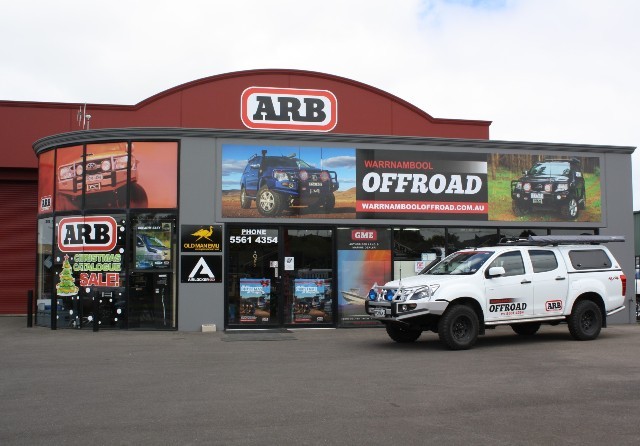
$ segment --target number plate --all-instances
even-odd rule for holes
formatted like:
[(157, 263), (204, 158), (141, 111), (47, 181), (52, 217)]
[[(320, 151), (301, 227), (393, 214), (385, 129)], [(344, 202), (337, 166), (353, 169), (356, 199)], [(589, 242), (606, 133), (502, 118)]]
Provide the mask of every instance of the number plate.
[(531, 193), (531, 198), (534, 199), (543, 199), (543, 194), (541, 193)]
[(374, 311), (374, 316), (379, 317), (385, 317), (386, 315), (386, 310), (383, 308), (375, 308)]
[(322, 187), (322, 183), (316, 182), (310, 182), (307, 184), (311, 187)]

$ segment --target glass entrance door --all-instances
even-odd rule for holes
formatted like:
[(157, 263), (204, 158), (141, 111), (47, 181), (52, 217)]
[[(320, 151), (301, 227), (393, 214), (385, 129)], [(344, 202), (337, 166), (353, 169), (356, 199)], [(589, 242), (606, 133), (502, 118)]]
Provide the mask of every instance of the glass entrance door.
[(229, 266), (227, 276), (228, 292), (227, 316), (229, 325), (240, 325), (249, 327), (277, 325), (281, 323), (280, 294), (279, 228), (256, 227), (248, 226), (230, 228), (228, 234)]
[(296, 325), (332, 325), (334, 321), (334, 308), (332, 292), (333, 288), (333, 229), (291, 229), (285, 228), (283, 281), (285, 308), (285, 323)]
[(276, 227), (246, 225), (241, 227), (229, 226), (227, 235), (228, 259), (227, 278), (227, 325), (233, 328), (251, 328), (282, 326), (325, 326), (334, 324), (335, 305), (333, 295), (333, 229), (311, 229)]

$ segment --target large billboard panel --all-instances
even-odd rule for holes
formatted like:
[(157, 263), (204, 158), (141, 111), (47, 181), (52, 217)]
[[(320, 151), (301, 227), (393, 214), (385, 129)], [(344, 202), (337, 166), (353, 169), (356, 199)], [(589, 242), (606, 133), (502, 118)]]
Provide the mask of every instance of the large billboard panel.
[(562, 222), (573, 221), (595, 223), (602, 222), (600, 168), (600, 157), (577, 157), (565, 155), (544, 155), (452, 152), (421, 150), (383, 150), (305, 146), (276, 146), (224, 144), (222, 148), (222, 218), (364, 219), (489, 221)]

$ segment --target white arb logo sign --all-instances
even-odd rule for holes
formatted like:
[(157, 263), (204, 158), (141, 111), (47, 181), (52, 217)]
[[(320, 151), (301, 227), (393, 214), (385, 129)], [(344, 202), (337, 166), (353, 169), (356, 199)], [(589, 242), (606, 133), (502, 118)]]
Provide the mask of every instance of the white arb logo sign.
[(257, 87), (248, 87), (241, 95), (241, 118), (244, 125), (249, 128), (254, 129), (318, 131), (327, 132), (333, 130), (337, 123), (337, 100), (334, 94), (326, 90), (295, 89), (287, 88)]

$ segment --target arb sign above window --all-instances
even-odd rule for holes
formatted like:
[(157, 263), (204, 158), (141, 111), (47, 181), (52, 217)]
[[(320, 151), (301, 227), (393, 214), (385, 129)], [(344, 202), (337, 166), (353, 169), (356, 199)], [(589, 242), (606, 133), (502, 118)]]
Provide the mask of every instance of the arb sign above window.
[(244, 125), (249, 128), (256, 129), (304, 131), (317, 131), (328, 132), (335, 128), (337, 121), (337, 100), (334, 94), (326, 90), (297, 89), (264, 87), (248, 87), (241, 95), (241, 118)]

